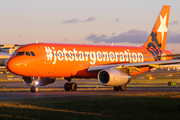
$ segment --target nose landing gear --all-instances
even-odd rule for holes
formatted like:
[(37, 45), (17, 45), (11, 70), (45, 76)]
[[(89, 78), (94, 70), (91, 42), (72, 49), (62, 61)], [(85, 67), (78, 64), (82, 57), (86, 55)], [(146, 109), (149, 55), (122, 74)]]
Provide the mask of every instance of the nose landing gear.
[(32, 86), (30, 91), (33, 93), (37, 93), (38, 91), (38, 87), (36, 86)]
[(34, 82), (34, 86), (31, 87), (30, 91), (33, 93), (37, 93), (39, 89), (38, 88), (38, 83), (40, 82), (38, 82), (40, 79), (40, 77), (32, 77), (32, 78)]

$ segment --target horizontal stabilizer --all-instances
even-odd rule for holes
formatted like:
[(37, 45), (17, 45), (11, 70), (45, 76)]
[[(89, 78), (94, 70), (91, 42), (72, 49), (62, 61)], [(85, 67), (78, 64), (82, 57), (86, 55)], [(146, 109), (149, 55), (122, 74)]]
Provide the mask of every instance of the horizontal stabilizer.
[[(180, 56), (179, 52), (178, 54), (169, 54), (165, 55), (167, 54), (161, 56), (162, 57), (171, 57)], [(160, 57), (160, 56), (159, 56), (159, 57)]]

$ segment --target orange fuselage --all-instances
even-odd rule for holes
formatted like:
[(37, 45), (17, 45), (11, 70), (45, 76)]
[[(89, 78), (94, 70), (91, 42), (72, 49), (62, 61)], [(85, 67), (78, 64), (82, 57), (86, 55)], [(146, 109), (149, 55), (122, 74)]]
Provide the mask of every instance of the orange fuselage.
[[(20, 47), (8, 61), (7, 66), (10, 71), (16, 74), (23, 76), (27, 76), (32, 77), (32, 76), (39, 77), (67, 77), (90, 78), (96, 78), (98, 73), (92, 73), (87, 71), (89, 66), (99, 65), (116, 64), (130, 63), (141, 62), (146, 62), (158, 60), (162, 60), (155, 57), (165, 54), (172, 54), (172, 52), (164, 50), (154, 49), (149, 49), (142, 47), (136, 47), (114, 46), (105, 46), (91, 45), (57, 44), (39, 43), (37, 44), (30, 44)], [(130, 73), (132, 75), (136, 75), (147, 71), (151, 68), (147, 67), (143, 67), (145, 68), (141, 68), (141, 72)], [(164, 60), (168, 60), (172, 58), (165, 58)], [(35, 55), (34, 57), (31, 53), (32, 51)], [(17, 53), (21, 53), (20, 55)], [(30, 53), (30, 55), (28, 54), (26, 53)]]

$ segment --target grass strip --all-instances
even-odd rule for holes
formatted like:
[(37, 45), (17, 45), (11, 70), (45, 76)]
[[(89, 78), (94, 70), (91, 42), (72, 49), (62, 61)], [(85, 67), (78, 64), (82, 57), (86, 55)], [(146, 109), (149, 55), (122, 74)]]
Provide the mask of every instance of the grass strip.
[(131, 119), (146, 120), (161, 120), (159, 119), (167, 120), (171, 119), (172, 120), (176, 120), (180, 118), (179, 111), (180, 113), (180, 102), (179, 104), (180, 97), (180, 93), (176, 92), (168, 93), (160, 93), (162, 92), (152, 93), (148, 92), (148, 93), (132, 95), (122, 95), (124, 94), (113, 96), (98, 96), (80, 97), (58, 98), (37, 99), (33, 99), (8, 101), (0, 101), (0, 119), (4, 120), (17, 119), (17, 120), (22, 119), (45, 120), (53, 119), (54, 120), (58, 120), (60, 119), (67, 120), (71, 119), (76, 120), (83, 119), (90, 120), (94, 119), (103, 120), (122, 119), (126, 119), (133, 120)]

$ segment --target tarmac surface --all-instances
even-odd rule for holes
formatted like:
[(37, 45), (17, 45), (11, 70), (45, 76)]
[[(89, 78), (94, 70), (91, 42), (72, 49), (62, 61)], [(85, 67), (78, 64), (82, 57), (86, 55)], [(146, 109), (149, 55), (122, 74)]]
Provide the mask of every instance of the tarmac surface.
[(0, 101), (5, 100), (28, 99), (34, 99), (51, 98), (59, 98), (72, 97), (89, 96), (102, 96), (119, 95), (123, 95), (134, 94), (132, 95), (147, 93), (154, 93), (159, 92), (164, 93), (176, 92), (180, 92), (180, 88), (127, 88), (127, 90), (122, 92), (122, 91), (105, 90), (93, 91), (53, 91), (41, 92), (41, 91), (37, 93), (25, 92), (0, 92)]
[[(15, 89), (22, 88), (26, 89), (29, 88), (29, 91), (23, 92), (0, 92), (0, 101), (5, 100), (27, 99), (33, 99), (52, 98), (58, 98), (71, 97), (90, 96), (100, 96), (119, 95), (123, 95), (134, 94), (132, 95), (147, 93), (155, 93), (160, 92), (160, 93), (180, 92), (180, 88), (173, 87), (169, 88), (170, 87), (162, 88), (147, 88), (149, 87), (143, 88), (137, 88), (130, 87), (125, 91), (113, 91), (113, 89), (108, 86), (106, 87), (111, 89), (97, 90), (78, 90), (77, 88), (77, 91), (63, 91), (64, 83), (68, 81), (58, 78), (54, 83), (53, 83), (46, 86), (39, 87), (40, 89), (49, 88), (62, 88), (61, 90), (55, 91), (40, 91), (37, 93), (31, 93), (30, 90), (30, 86), (26, 86), (21, 79), (21, 76), (17, 76), (12, 74), (5, 74), (7, 75), (0, 74), (0, 85), (1, 89), (3, 89), (2, 87), (9, 89)], [(72, 80), (72, 82), (76, 82), (78, 84), (78, 88), (89, 87), (95, 88), (104, 87), (98, 83), (98, 80), (94, 79), (86, 79), (78, 80), (74, 79), (76, 80)], [(15, 82), (12, 81), (15, 80)]]

